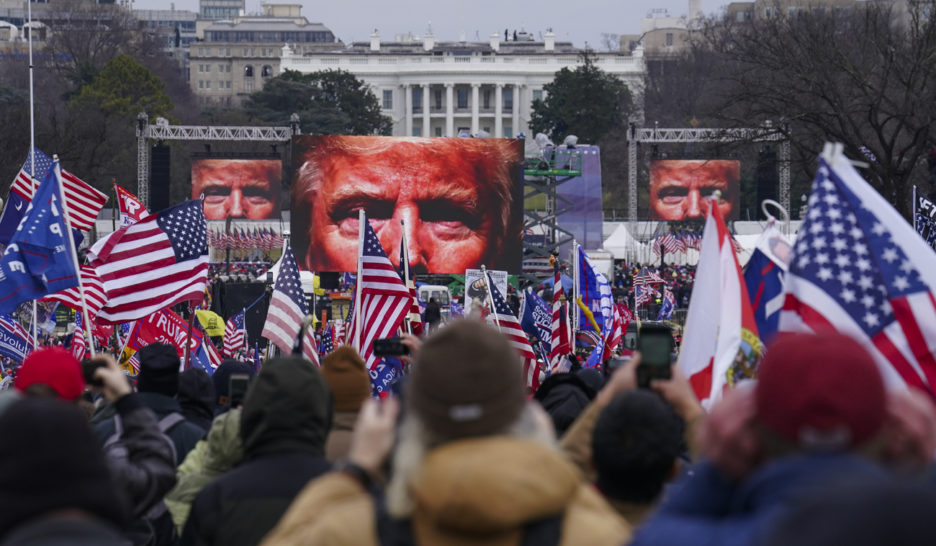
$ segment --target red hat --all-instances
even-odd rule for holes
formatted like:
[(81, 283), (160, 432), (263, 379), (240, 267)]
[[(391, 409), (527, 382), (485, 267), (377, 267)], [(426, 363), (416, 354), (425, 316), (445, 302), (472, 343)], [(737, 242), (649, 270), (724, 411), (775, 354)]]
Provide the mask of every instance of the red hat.
[(62, 399), (70, 401), (77, 399), (81, 394), (85, 387), (81, 366), (77, 359), (66, 349), (59, 347), (52, 347), (36, 350), (29, 354), (18, 370), (14, 385), (18, 390), (23, 391), (33, 384), (43, 384), (53, 389)]
[(806, 450), (841, 450), (860, 445), (874, 436), (881, 428), (885, 418), (886, 393), (882, 378), (872, 357), (854, 338), (834, 332), (825, 332), (820, 335), (808, 334), (781, 335), (768, 349), (760, 369), (755, 395), (757, 418), (762, 425)]

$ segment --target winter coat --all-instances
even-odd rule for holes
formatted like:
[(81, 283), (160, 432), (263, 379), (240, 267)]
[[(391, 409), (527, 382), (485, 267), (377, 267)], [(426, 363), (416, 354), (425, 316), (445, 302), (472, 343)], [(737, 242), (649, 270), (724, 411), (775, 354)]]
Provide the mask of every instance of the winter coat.
[[(497, 436), (457, 441), (435, 448), (426, 456), (421, 470), (409, 486), (416, 505), (410, 521), (415, 543), (423, 545), (442, 544), (508, 546), (519, 545), (524, 538), (524, 528), (532, 522), (557, 516), (561, 518), (560, 545), (621, 545), (630, 538), (630, 528), (593, 488), (582, 482), (580, 474), (557, 450), (523, 439)], [(374, 497), (347, 474), (336, 471), (309, 484), (263, 544), (268, 545), (293, 545), (320, 544), (365, 546), (378, 544)]]
[(179, 386), (176, 398), (180, 405), (183, 414), (187, 420), (206, 431), (211, 428), (214, 415), (216, 400), (214, 385), (210, 376), (202, 369), (194, 367), (179, 373)]
[[(205, 435), (206, 431), (188, 421), (184, 421), (171, 428), (167, 434), (173, 441), (176, 452), (176, 464), (180, 464), (199, 440)], [(183, 413), (177, 401), (170, 397), (162, 394), (147, 392), (142, 392), (137, 394), (143, 405), (154, 412), (158, 421), (172, 413)], [(97, 424), (96, 433), (102, 445), (113, 435), (116, 429), (113, 419), (108, 419)]]
[(595, 389), (576, 374), (570, 373), (554, 374), (544, 380), (534, 397), (543, 407), (552, 419), (557, 436), (562, 436), (597, 395)]
[(0, 542), (0, 546), (64, 546), (85, 545), (106, 546), (131, 546), (131, 542), (123, 536), (117, 528), (111, 523), (91, 517), (85, 519), (71, 518), (57, 515), (39, 518), (18, 527), (11, 532)]
[(812, 491), (836, 480), (883, 474), (884, 470), (867, 460), (845, 454), (796, 455), (771, 461), (740, 483), (732, 483), (708, 462), (699, 463), (690, 475), (668, 491), (668, 497), (653, 516), (646, 520), (635, 536), (632, 546), (654, 545), (659, 546), (694, 544), (715, 544), (729, 546), (757, 544), (768, 535), (773, 525), (799, 500), (807, 498)]
[(331, 394), (321, 372), (299, 357), (277, 358), (267, 363), (249, 388), (241, 413), (241, 435), (245, 454), (241, 464), (203, 488), (194, 501), (182, 535), (182, 545), (200, 545), (215, 544), (228, 546), (255, 545), (272, 529), (307, 482), (328, 471), (331, 465), (324, 459), (324, 445), (333, 417)]
[(216, 418), (206, 439), (199, 442), (176, 471), (177, 481), (175, 488), (166, 496), (165, 501), (172, 515), (173, 521), (181, 533), (189, 514), (192, 503), (200, 491), (209, 483), (234, 467), (242, 459), (243, 451), (240, 435), (240, 425), (241, 409), (233, 409)]
[(326, 458), (329, 462), (334, 462), (346, 457), (350, 450), (352, 431), (358, 415), (358, 411), (345, 411), (343, 412), (335, 412), (333, 423), (327, 439), (325, 448)]

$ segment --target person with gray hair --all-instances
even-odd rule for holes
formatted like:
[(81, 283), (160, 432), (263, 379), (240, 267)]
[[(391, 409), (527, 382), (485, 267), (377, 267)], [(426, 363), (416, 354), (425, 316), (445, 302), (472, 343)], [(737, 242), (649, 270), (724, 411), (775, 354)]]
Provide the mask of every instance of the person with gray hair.
[[(348, 459), (339, 465), (339, 470), (308, 484), (263, 544), (447, 544), (480, 545), (563, 544), (618, 545), (630, 538), (630, 528), (558, 450), (551, 422), (535, 401), (526, 401), (521, 361), (507, 339), (483, 323), (463, 320), (454, 322), (429, 338), (416, 353), (413, 368), (406, 390), (405, 411), (397, 429), (399, 403), (394, 397), (382, 402), (371, 399), (363, 407), (356, 426)], [(384, 495), (379, 486), (388, 459), (390, 472)]]
[(314, 271), (356, 271), (359, 210), (364, 209), (391, 261), (398, 267), (402, 229), (401, 221), (405, 221), (409, 260), (414, 273), (455, 273), (484, 264), (493, 269), (515, 269), (520, 263), (522, 226), (521, 183), (522, 142), (499, 139), (392, 138), (365, 136), (303, 136), (296, 140), (297, 167), (292, 190), (292, 212), (291, 229), (297, 260), (302, 268)]

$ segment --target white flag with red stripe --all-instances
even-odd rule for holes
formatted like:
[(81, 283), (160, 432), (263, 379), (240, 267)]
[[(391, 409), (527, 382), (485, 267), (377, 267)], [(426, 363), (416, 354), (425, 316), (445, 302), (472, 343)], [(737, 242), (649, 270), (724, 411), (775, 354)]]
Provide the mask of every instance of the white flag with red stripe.
[(909, 386), (933, 394), (936, 381), (936, 254), (891, 204), (869, 185), (854, 168), (838, 146), (828, 145), (822, 156), (809, 200), (806, 219), (798, 234), (784, 287), (785, 297), (779, 325), (780, 331), (820, 332), (824, 329), (833, 329), (850, 335), (861, 341), (875, 359), (887, 383), (892, 386)]
[(697, 397), (707, 409), (721, 397), (723, 392), (738, 380), (754, 375), (761, 359), (762, 348), (742, 273), (729, 233), (718, 208), (710, 206), (704, 231), (698, 266), (681, 346), (678, 365), (690, 381)]

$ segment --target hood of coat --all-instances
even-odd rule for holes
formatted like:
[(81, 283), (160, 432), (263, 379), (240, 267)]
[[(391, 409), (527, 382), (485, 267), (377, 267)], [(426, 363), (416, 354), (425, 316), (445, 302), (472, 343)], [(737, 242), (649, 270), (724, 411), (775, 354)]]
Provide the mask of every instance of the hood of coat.
[(240, 434), (241, 409), (237, 408), (229, 411), (215, 418), (207, 437), (207, 448), (205, 453), (204, 468), (205, 472), (214, 475), (219, 475), (229, 470), (238, 464), (243, 456), (243, 446)]
[(244, 401), (241, 419), (241, 436), (244, 448), (244, 458), (248, 460), (265, 454), (292, 451), (304, 451), (323, 456), (325, 443), (333, 418), (333, 405), (331, 392), (323, 377), (316, 367), (300, 357), (285, 357), (274, 359), (266, 363), (251, 384)]
[(575, 495), (582, 479), (577, 469), (564, 459), (558, 450), (531, 441), (502, 436), (456, 441), (436, 448), (427, 455), (423, 467), (411, 485), (415, 505), (413, 520), (418, 529), (441, 539), (451, 535), (493, 535), (518, 532), (529, 522), (561, 514)]

